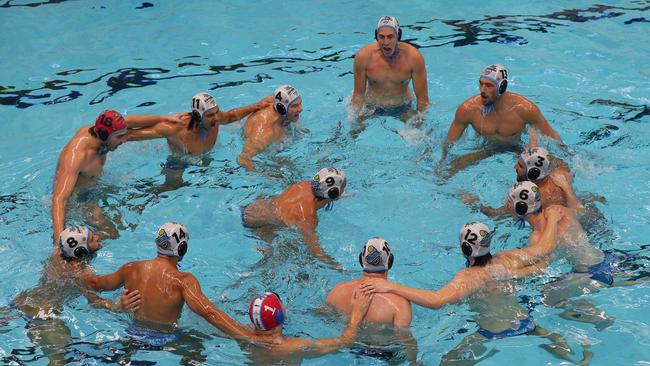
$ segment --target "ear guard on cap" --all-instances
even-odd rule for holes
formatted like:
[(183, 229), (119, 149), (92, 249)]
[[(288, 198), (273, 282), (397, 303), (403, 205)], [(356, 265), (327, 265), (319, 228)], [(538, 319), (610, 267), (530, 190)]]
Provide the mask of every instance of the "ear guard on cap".
[(494, 235), (485, 224), (478, 222), (471, 222), (464, 225), (460, 230), (459, 237), (460, 246), (464, 256), (468, 258), (473, 258), (480, 257), (489, 253), (490, 249), (491, 239)]
[(90, 251), (89, 244), (92, 233), (89, 228), (80, 226), (75, 228), (67, 228), (61, 232), (59, 244), (62, 256), (67, 259), (79, 259), (84, 258), (90, 255)]
[(402, 31), (395, 17), (389, 16), (384, 16), (379, 19), (375, 32), (374, 30), (375, 40), (378, 40), (378, 30), (382, 28), (388, 27), (393, 29), (397, 36), (397, 40), (401, 42), (402, 35)]
[(541, 180), (547, 177), (550, 172), (550, 163), (549, 154), (546, 149), (539, 147), (529, 147), (520, 154), (520, 160), (524, 166), (526, 171), (526, 179), (532, 181)]
[(394, 257), (387, 243), (383, 238), (376, 237), (367, 241), (359, 255), (359, 263), (365, 272), (384, 272), (391, 269), (394, 261)]
[(301, 96), (296, 89), (289, 85), (282, 85), (275, 90), (274, 95), (274, 99), (273, 106), (276, 111), (277, 112), (282, 115), (287, 115), (289, 109), (292, 103), (294, 103)]
[(189, 235), (186, 228), (181, 224), (170, 222), (162, 225), (158, 231), (158, 232), (155, 242), (157, 246), (157, 252), (161, 255), (173, 257), (178, 257), (180, 262), (186, 253), (188, 248)]
[(507, 71), (505, 67), (499, 64), (492, 64), (494, 65), (487, 66), (483, 72), (480, 76), (480, 78), (485, 78), (495, 83), (498, 89), (498, 96), (506, 92), (508, 85), (508, 80), (507, 82), (508, 75)]
[(336, 200), (344, 193), (347, 182), (344, 171), (340, 169), (332, 168), (323, 168), (315, 175), (311, 182), (313, 192), (319, 198)]
[(511, 208), (517, 216), (521, 218), (539, 211), (541, 208), (541, 195), (538, 187), (535, 183), (528, 181), (523, 181), (512, 186), (508, 194), (508, 200), (511, 206)]

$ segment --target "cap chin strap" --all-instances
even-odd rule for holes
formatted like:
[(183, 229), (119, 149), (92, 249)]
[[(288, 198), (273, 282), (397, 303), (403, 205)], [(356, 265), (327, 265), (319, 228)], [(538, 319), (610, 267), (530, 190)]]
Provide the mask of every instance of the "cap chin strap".
[[(483, 116), (485, 116), (495, 111), (494, 103), (492, 103), (482, 107), (481, 114)], [(497, 99), (499, 98), (498, 96)]]
[(327, 204), (325, 208), (325, 211), (332, 211), (334, 203), (334, 200), (330, 200)]
[(202, 121), (198, 136), (200, 140), (205, 140), (208, 134), (209, 130), (209, 129), (205, 127), (205, 126)]

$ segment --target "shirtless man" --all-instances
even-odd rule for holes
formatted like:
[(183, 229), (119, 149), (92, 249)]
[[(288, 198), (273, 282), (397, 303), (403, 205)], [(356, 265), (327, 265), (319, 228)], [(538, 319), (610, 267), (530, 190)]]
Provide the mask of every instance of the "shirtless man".
[(90, 208), (90, 223), (102, 229), (108, 238), (116, 238), (118, 234), (114, 224), (105, 215), (94, 199), (92, 187), (95, 186), (104, 166), (109, 151), (113, 151), (128, 139), (127, 134), (127, 128), (137, 128), (155, 124), (165, 121), (176, 121), (175, 116), (154, 116), (130, 115), (125, 118), (113, 110), (107, 110), (100, 114), (96, 120), (94, 126), (87, 126), (80, 128), (70, 141), (65, 145), (60, 154), (56, 171), (51, 211), (53, 224), (53, 239), (56, 243), (65, 225), (66, 208), (70, 197), (76, 189), (80, 201)]
[[(527, 124), (561, 143), (560, 136), (553, 130), (536, 105), (521, 95), (506, 91), (508, 84), (508, 73), (503, 65), (494, 64), (487, 66), (479, 78), (479, 87), (480, 93), (469, 98), (458, 107), (448, 132), (446, 143), (443, 145), (441, 161), (446, 160), (447, 152), (452, 143), (459, 139), (469, 124), (478, 134), (484, 137), (485, 141), (497, 151), (504, 149), (516, 149), (520, 142), (521, 134)], [(452, 163), (452, 173), (491, 155), (496, 151), (480, 151), (461, 157)]]
[[(270, 199), (257, 199), (242, 209), (242, 219), (244, 226), (255, 229), (260, 232), (264, 229), (291, 226), (296, 226), (300, 235), (304, 238), (308, 251), (317, 258), (325, 263), (338, 268), (338, 264), (322, 250), (316, 231), (318, 220), (317, 211), (325, 206), (328, 211), (333, 205), (333, 201), (339, 199), (344, 193), (347, 181), (343, 170), (334, 168), (322, 168), (311, 181), (303, 181), (292, 185), (285, 189), (281, 194)], [(264, 239), (270, 242), (273, 239)]]
[(269, 144), (280, 142), (285, 136), (286, 131), (292, 122), (298, 121), (302, 108), (302, 102), (301, 97), (296, 89), (288, 85), (283, 85), (276, 89), (273, 95), (273, 101), (272, 105), (263, 108), (252, 114), (247, 120), (242, 133), (244, 144), (242, 151), (237, 158), (237, 163), (249, 171), (254, 171), (255, 167), (252, 158), (266, 148)]
[(282, 334), (286, 313), (279, 296), (271, 292), (267, 292), (252, 300), (249, 309), (249, 317), (254, 326), (255, 335), (267, 336), (274, 345), (270, 350), (255, 345), (248, 347), (254, 364), (265, 365), (277, 364), (288, 365), (294, 364), (299, 365), (303, 358), (316, 357), (324, 355), (352, 345), (356, 337), (357, 329), (364, 317), (371, 301), (371, 297), (360, 292), (351, 295), (351, 305), (350, 318), (347, 326), (340, 336), (333, 338), (323, 338), (312, 340), (303, 338), (287, 337)]
[[(585, 209), (578, 199), (572, 187), (572, 175), (566, 163), (559, 159), (552, 157), (546, 149), (537, 146), (537, 142), (531, 129), (531, 145), (525, 148), (519, 156), (514, 168), (518, 182), (529, 181), (534, 182), (540, 190), (541, 202), (541, 207), (547, 207), (554, 204), (566, 207), (574, 211), (577, 217), (581, 216)], [(499, 208), (493, 208), (486, 205), (477, 203), (480, 197), (464, 192), (462, 200), (480, 211), (488, 217), (503, 216), (510, 214), (510, 209), (506, 204)]]
[[(394, 259), (387, 242), (381, 238), (373, 238), (367, 241), (359, 255), (359, 262), (363, 269), (363, 275), (355, 280), (338, 283), (328, 294), (326, 303), (349, 316), (352, 311), (353, 305), (352, 301), (354, 292), (356, 293), (364, 279), (375, 278), (387, 279), (388, 272), (392, 267)], [(375, 295), (372, 300), (368, 311), (364, 319), (369, 322), (388, 324), (393, 326), (399, 342), (405, 346), (408, 360), (413, 363), (417, 361), (417, 345), (410, 332), (410, 327), (412, 316), (410, 301), (398, 295), (388, 293)]]
[(188, 157), (196, 157), (211, 151), (217, 140), (220, 126), (240, 120), (250, 114), (266, 107), (271, 103), (272, 97), (268, 96), (256, 103), (251, 105), (226, 111), (220, 109), (213, 96), (207, 93), (202, 92), (194, 95), (191, 101), (191, 113), (183, 113), (179, 114), (180, 121), (175, 123), (165, 122), (156, 124), (145, 128), (129, 131), (129, 140), (143, 140), (159, 138), (166, 138), (168, 144), (172, 154), (162, 166), (166, 181), (162, 188), (163, 191), (177, 188), (182, 185), (182, 175), (186, 167), (197, 159), (188, 159)]
[(97, 291), (113, 290), (122, 287), (132, 290), (138, 290), (142, 296), (142, 301), (138, 310), (134, 312), (135, 322), (125, 331), (129, 337), (142, 343), (154, 346), (162, 346), (168, 343), (177, 342), (181, 339), (181, 330), (175, 327), (185, 303), (194, 312), (206, 319), (212, 325), (234, 338), (256, 341), (265, 339), (246, 329), (218, 308), (203, 294), (199, 282), (191, 273), (178, 271), (177, 267), (188, 249), (189, 233), (185, 227), (177, 223), (165, 223), (159, 230), (155, 241), (157, 248), (157, 257), (151, 260), (130, 262), (119, 268), (116, 272), (103, 276), (98, 276), (89, 269), (85, 271), (83, 278), (89, 287)]
[(37, 286), (33, 288), (22, 292), (12, 301), (11, 305), (19, 310), (28, 318), (27, 333), (30, 339), (40, 346), (50, 365), (65, 365), (66, 346), (72, 342), (71, 332), (62, 318), (64, 306), (81, 295), (86, 297), (91, 306), (121, 312), (127, 311), (133, 312), (138, 310), (141, 299), (139, 292), (126, 290), (119, 300), (114, 302), (102, 298), (87, 289), (81, 278), (81, 274), (94, 253), (101, 248), (100, 238), (86, 227), (67, 228), (61, 232), (59, 243), (55, 246), (49, 259), (44, 266), (41, 277)]
[[(579, 296), (614, 284), (614, 278), (618, 273), (620, 259), (610, 251), (605, 252), (590, 244), (586, 234), (577, 219), (573, 211), (563, 206), (551, 205), (555, 209), (562, 212), (562, 218), (558, 223), (557, 253), (559, 258), (564, 258), (572, 267), (572, 272), (558, 281), (547, 284), (544, 289), (544, 301), (546, 305), (566, 308), (561, 315), (565, 319), (594, 324), (599, 330), (612, 324), (613, 320), (602, 311), (586, 301), (570, 301), (569, 298)], [(521, 222), (528, 222), (532, 229), (530, 240), (531, 246), (538, 245), (543, 232), (549, 224), (548, 220), (542, 212), (544, 208), (540, 190), (536, 184), (528, 181), (515, 184), (509, 191), (507, 205)]]
[(425, 63), (421, 53), (410, 44), (401, 42), (401, 30), (395, 17), (384, 16), (379, 19), (375, 32), (376, 41), (361, 48), (354, 58), (354, 88), (352, 98), (352, 106), (358, 113), (365, 107), (371, 114), (396, 116), (404, 120), (408, 119), (413, 112), (412, 102), (413, 96), (409, 88), (409, 81), (412, 81), (417, 103), (417, 111), (422, 112), (426, 110), (429, 104)]
[[(465, 338), (460, 345), (443, 357), (442, 364), (460, 361), (463, 354), (471, 353), (478, 356), (484, 354), (486, 350), (484, 343), (490, 340), (525, 334), (534, 334), (551, 340), (555, 344), (542, 346), (556, 356), (574, 362), (567, 356), (572, 352), (565, 340), (560, 336), (535, 325), (534, 321), (528, 316), (528, 310), (521, 307), (511, 290), (514, 286), (511, 280), (528, 276), (546, 267), (547, 262), (545, 258), (554, 250), (558, 228), (558, 221), (562, 219), (562, 212), (554, 206), (543, 211), (548, 223), (537, 244), (521, 249), (502, 251), (493, 255), (489, 252), (492, 234), (485, 224), (475, 222), (464, 225), (460, 232), (459, 238), (461, 250), (467, 261), (466, 268), (459, 270), (450, 282), (437, 291), (411, 288), (378, 278), (368, 279), (362, 283), (361, 290), (369, 294), (380, 293), (391, 293), (399, 295), (421, 306), (435, 309), (469, 298), (470, 309), (477, 314), (476, 321), (479, 329), (476, 333)], [(585, 351), (582, 361), (587, 363), (592, 356)], [(478, 359), (464, 361), (469, 363), (473, 361), (477, 362), (490, 356), (493, 352)]]

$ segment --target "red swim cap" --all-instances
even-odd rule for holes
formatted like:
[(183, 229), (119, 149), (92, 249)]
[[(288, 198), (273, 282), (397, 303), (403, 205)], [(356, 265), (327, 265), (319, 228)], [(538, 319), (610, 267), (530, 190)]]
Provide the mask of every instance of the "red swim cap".
[(279, 296), (276, 294), (271, 292), (267, 292), (252, 300), (249, 309), (249, 317), (257, 329), (264, 330), (270, 330), (282, 324), (285, 319), (285, 312)]
[(96, 120), (94, 128), (97, 135), (102, 141), (107, 142), (112, 136), (116, 134), (120, 135), (126, 133), (126, 128), (127, 126), (125, 121), (121, 114), (116, 111), (112, 110), (108, 110), (101, 113)]

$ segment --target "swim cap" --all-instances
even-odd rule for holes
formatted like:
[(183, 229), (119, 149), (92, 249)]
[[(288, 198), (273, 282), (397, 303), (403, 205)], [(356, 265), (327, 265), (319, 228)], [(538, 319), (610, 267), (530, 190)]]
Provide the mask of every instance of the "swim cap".
[(275, 95), (274, 100), (273, 106), (276, 111), (277, 112), (282, 115), (287, 115), (289, 109), (292, 103), (294, 103), (301, 96), (296, 89), (289, 85), (282, 85), (275, 90), (274, 95)]
[(89, 244), (92, 234), (91, 230), (85, 226), (80, 226), (78, 227), (73, 227), (67, 228), (60, 233), (60, 239), (59, 244), (62, 256), (67, 259), (80, 259), (88, 256), (90, 252)]
[(488, 226), (480, 222), (471, 222), (465, 224), (461, 229), (459, 235), (459, 241), (464, 256), (468, 258), (476, 258), (488, 254), (490, 250), (491, 239), (494, 233), (489, 230)]
[(519, 159), (526, 169), (526, 179), (532, 181), (541, 180), (547, 177), (550, 171), (550, 166), (549, 153), (546, 149), (539, 147), (529, 147), (522, 152)]
[(108, 144), (109, 140), (116, 135), (122, 135), (126, 133), (127, 125), (122, 115), (114, 110), (106, 110), (99, 115), (95, 122), (94, 130), (97, 135), (104, 144)]
[(186, 228), (182, 225), (174, 222), (170, 222), (162, 225), (158, 231), (157, 237), (155, 241), (157, 248), (158, 254), (173, 257), (179, 257), (179, 262), (185, 254), (188, 248), (189, 235)]
[(258, 330), (270, 330), (278, 326), (282, 325), (285, 320), (285, 311), (280, 298), (276, 293), (270, 292), (265, 292), (265, 293), (253, 299), (249, 307), (249, 316), (251, 321)]
[(480, 78), (485, 78), (495, 83), (498, 91), (499, 96), (505, 92), (507, 88), (508, 83), (507, 81), (508, 75), (507, 71), (505, 67), (499, 64), (492, 64), (494, 65), (487, 66), (483, 72), (480, 76)]
[(398, 41), (401, 40), (401, 30), (398, 23), (396, 18), (392, 16), (384, 16), (379, 19), (379, 20), (376, 27), (375, 34), (375, 39), (377, 39), (377, 34), (380, 29), (385, 28), (390, 28), (394, 31), (396, 36), (398, 39)]
[(311, 183), (313, 192), (317, 197), (325, 199), (337, 199), (344, 193), (346, 185), (346, 178), (343, 170), (329, 167), (319, 170), (312, 180)]
[(510, 189), (508, 195), (508, 200), (514, 213), (519, 217), (523, 219), (527, 215), (537, 212), (541, 209), (541, 195), (538, 187), (535, 183), (528, 181), (515, 183)]
[(359, 262), (365, 272), (385, 272), (392, 268), (394, 258), (387, 243), (383, 238), (375, 237), (367, 241), (359, 255)]
[(213, 96), (209, 94), (204, 92), (196, 93), (192, 98), (192, 113), (194, 117), (198, 120), (202, 122), (205, 115), (209, 111), (214, 108), (217, 108), (218, 106)]

